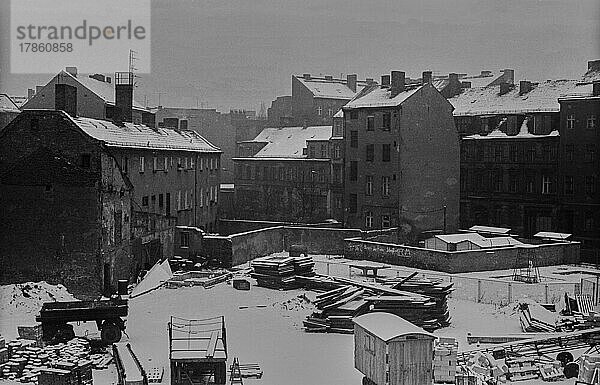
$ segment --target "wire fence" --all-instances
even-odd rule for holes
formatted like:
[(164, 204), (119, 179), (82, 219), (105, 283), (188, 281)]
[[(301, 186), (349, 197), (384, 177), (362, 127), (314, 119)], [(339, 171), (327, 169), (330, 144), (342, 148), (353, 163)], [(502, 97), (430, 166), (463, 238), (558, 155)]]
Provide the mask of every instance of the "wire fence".
[[(589, 294), (595, 299), (599, 298), (596, 294), (598, 287), (597, 282), (583, 279), (579, 282), (567, 282), (543, 281), (539, 283), (528, 283), (491, 278), (482, 278), (443, 273), (421, 272), (416, 276), (440, 280), (444, 282), (452, 282), (455, 286), (450, 298), (503, 306), (519, 301), (529, 299), (540, 303), (555, 304), (560, 309), (564, 303), (565, 292), (571, 296), (578, 294)], [(347, 263), (334, 260), (323, 261), (315, 260), (315, 269), (317, 273), (350, 278), (363, 275), (360, 271), (353, 268)], [(412, 273), (414, 269), (396, 266), (392, 266), (380, 272), (386, 277), (406, 276)]]

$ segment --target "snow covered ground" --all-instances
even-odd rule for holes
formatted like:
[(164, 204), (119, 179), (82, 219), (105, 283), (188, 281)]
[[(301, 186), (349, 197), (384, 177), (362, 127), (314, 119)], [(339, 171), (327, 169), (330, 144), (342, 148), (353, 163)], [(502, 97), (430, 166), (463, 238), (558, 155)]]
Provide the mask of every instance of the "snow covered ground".
[[(238, 357), (241, 363), (258, 363), (264, 372), (262, 379), (244, 381), (256, 385), (332, 384), (360, 384), (362, 376), (353, 366), (353, 335), (309, 334), (302, 331), (302, 320), (315, 309), (309, 300), (315, 294), (301, 290), (281, 291), (252, 286), (250, 291), (238, 291), (225, 282), (210, 289), (199, 287), (188, 287), (176, 289), (162, 288), (131, 300), (125, 340), (129, 340), (145, 368), (161, 366), (165, 368), (163, 383), (169, 383), (167, 323), (171, 315), (194, 319), (225, 315), (229, 360)], [(521, 332), (518, 319), (512, 306), (501, 307), (450, 298), (451, 326), (434, 332), (437, 336), (454, 337), (458, 339), (461, 350), (469, 347), (466, 342), (466, 333), (481, 334), (504, 334)], [(59, 300), (74, 299), (64, 288), (41, 283), (20, 287), (13, 285), (0, 287), (0, 332), (8, 339), (16, 337), (16, 326), (34, 322), (41, 303), (54, 297)], [(349, 271), (347, 264), (330, 264), (330, 273), (337, 275), (351, 274), (354, 279), (359, 275), (358, 271)], [(114, 372), (96, 371), (96, 384), (110, 384), (114, 378)], [(76, 334), (96, 333), (95, 324), (89, 323), (75, 326)], [(525, 385), (543, 384), (542, 380), (519, 382)], [(326, 265), (318, 262), (317, 271), (325, 273)], [(318, 255), (317, 260), (342, 261)], [(396, 270), (382, 270), (387, 275), (397, 275)], [(573, 380), (566, 380), (558, 384), (572, 384)], [(400, 268), (409, 272), (415, 269)]]

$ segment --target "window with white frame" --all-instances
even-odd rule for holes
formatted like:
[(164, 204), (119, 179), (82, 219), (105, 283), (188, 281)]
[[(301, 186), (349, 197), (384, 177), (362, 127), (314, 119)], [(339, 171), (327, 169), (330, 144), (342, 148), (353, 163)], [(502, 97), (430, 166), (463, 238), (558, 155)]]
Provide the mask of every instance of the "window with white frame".
[(202, 171), (204, 166), (204, 158), (200, 157), (199, 160), (199, 170)]
[(373, 226), (373, 214), (371, 211), (367, 211), (365, 214), (365, 227), (368, 228), (372, 228)]
[(193, 169), (195, 168), (195, 160), (193, 155), (191, 158), (190, 156), (190, 168)]
[(384, 197), (388, 197), (390, 194), (390, 177), (388, 176), (383, 176), (382, 179), (382, 194)]
[(317, 108), (317, 112), (318, 116), (322, 116), (322, 114), (323, 110), (321, 106), (318, 106)]
[(542, 194), (550, 194), (551, 192), (551, 180), (550, 176), (544, 175), (542, 177)]
[(366, 178), (366, 188), (365, 195), (370, 196), (373, 194), (373, 176), (369, 175), (368, 175), (364, 178)]
[(188, 209), (189, 207), (188, 195), (188, 191), (186, 189), (184, 192), (184, 209)]
[(366, 333), (364, 335), (364, 350), (372, 354), (375, 354), (375, 337), (370, 335)]
[(570, 129), (574, 129), (575, 125), (575, 116), (573, 114), (569, 114), (567, 118), (567, 128)]
[(145, 171), (145, 160), (144, 156), (140, 156), (139, 159), (139, 172), (142, 173)]
[(588, 116), (587, 121), (587, 129), (594, 129), (596, 126), (596, 115), (595, 115), (591, 114), (593, 115)]

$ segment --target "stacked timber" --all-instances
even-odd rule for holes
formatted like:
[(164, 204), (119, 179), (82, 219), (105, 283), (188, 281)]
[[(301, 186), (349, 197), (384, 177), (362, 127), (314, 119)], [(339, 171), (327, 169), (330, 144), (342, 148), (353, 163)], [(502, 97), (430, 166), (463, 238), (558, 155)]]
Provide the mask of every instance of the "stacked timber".
[(364, 289), (359, 288), (348, 285), (346, 285), (324, 293), (318, 294), (314, 303), (318, 310), (308, 317), (304, 322), (304, 327), (307, 332), (321, 332), (344, 333), (350, 334), (353, 333), (353, 317), (364, 313), (368, 307), (368, 303), (360, 297), (366, 293)]
[(524, 332), (555, 332), (557, 329), (557, 320), (556, 313), (553, 313), (536, 303), (522, 303), (518, 305), (519, 313), (519, 317), (521, 326)]
[(253, 270), (251, 276), (256, 279), (259, 286), (277, 289), (291, 289), (301, 286), (297, 281), (297, 276), (310, 276), (314, 275), (313, 269), (314, 263), (310, 256), (301, 257), (267, 256), (268, 257), (257, 258), (250, 263)]

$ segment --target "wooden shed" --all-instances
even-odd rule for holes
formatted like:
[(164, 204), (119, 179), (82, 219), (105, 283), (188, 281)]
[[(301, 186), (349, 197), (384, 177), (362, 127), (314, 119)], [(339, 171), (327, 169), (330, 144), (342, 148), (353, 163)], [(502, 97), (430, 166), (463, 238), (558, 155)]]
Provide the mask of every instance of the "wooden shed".
[(436, 337), (424, 330), (394, 314), (383, 312), (372, 312), (354, 318), (354, 335), (355, 343), (354, 352), (356, 369), (363, 373), (365, 377), (375, 384), (380, 385), (421, 385), (432, 384), (433, 378), (432, 368), (433, 362), (433, 343)]

